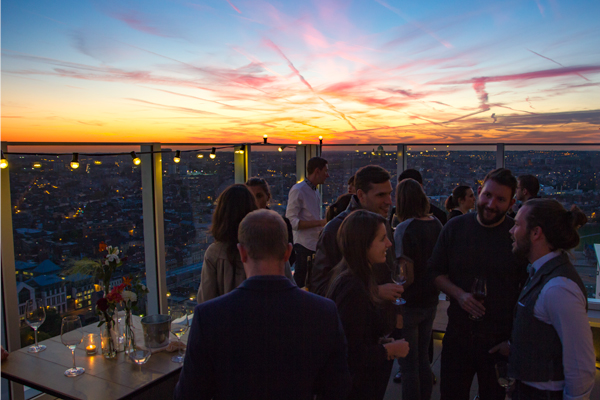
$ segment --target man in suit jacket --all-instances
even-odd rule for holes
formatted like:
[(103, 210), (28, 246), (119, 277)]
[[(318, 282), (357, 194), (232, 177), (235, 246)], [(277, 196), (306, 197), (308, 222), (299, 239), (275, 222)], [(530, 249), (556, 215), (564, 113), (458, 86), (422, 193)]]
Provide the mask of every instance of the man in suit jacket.
[(516, 378), (516, 388), (512, 398), (516, 400), (539, 399), (589, 399), (594, 384), (595, 368), (595, 357), (591, 329), (588, 322), (586, 291), (581, 279), (565, 252), (577, 246), (579, 242), (577, 228), (585, 223), (587, 219), (581, 210), (575, 206), (568, 212), (557, 200), (545, 199), (530, 199), (518, 212), (511, 233), (514, 241), (513, 252), (525, 255), (530, 262), (530, 276), (519, 296), (511, 339), (509, 362), (512, 376)]
[(347, 361), (347, 344), (335, 305), (332, 301), (299, 289), (284, 276), (284, 265), (292, 251), (284, 221), (275, 211), (257, 210), (247, 215), (241, 223), (238, 232), (238, 249), (248, 278), (237, 288), (228, 294), (196, 306), (183, 367), (174, 395), (174, 399), (313, 399), (314, 394), (323, 399), (345, 399), (351, 385)]

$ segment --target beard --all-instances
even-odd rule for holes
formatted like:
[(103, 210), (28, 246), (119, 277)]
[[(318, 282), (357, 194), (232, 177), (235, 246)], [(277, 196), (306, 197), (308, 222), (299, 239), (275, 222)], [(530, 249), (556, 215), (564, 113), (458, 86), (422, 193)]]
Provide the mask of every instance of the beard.
[(485, 205), (477, 203), (477, 211), (480, 222), (484, 225), (493, 225), (501, 221), (505, 216), (508, 209), (504, 210), (500, 210), (496, 211), (488, 209), (487, 211), (491, 211), (495, 213), (495, 216), (489, 219), (484, 217), (484, 211), (486, 211)]
[(528, 229), (522, 239), (518, 239), (514, 238), (512, 250), (513, 254), (526, 258), (528, 258), (531, 248), (532, 242), (531, 244), (530, 231)]

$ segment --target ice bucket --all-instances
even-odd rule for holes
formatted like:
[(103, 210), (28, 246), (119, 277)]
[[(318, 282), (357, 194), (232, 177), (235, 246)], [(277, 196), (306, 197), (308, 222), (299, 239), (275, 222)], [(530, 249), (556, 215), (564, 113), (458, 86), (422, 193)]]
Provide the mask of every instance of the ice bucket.
[(171, 321), (171, 317), (168, 315), (157, 314), (144, 317), (140, 320), (143, 328), (144, 339), (144, 343), (147, 348), (158, 348), (167, 346), (169, 342), (169, 338)]

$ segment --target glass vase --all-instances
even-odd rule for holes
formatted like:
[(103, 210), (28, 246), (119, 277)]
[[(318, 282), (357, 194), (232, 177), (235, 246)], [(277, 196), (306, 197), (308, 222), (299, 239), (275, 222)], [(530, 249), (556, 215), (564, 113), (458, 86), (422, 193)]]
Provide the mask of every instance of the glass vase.
[(113, 324), (111, 319), (110, 321), (106, 321), (101, 327), (101, 347), (102, 353), (105, 358), (110, 359), (115, 358), (117, 354), (116, 347), (115, 339), (111, 328)]
[(132, 315), (131, 310), (125, 309), (125, 323), (124, 327), (125, 347), (125, 353), (128, 354), (136, 350), (135, 337), (133, 330), (132, 323)]

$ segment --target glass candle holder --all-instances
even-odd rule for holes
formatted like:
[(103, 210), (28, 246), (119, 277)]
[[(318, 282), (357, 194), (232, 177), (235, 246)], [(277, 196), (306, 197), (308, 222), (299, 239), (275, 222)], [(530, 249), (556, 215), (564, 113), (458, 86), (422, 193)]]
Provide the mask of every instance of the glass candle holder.
[(86, 352), (88, 356), (91, 356), (97, 354), (97, 349), (100, 344), (100, 339), (99, 335), (91, 333), (86, 335), (84, 340)]

